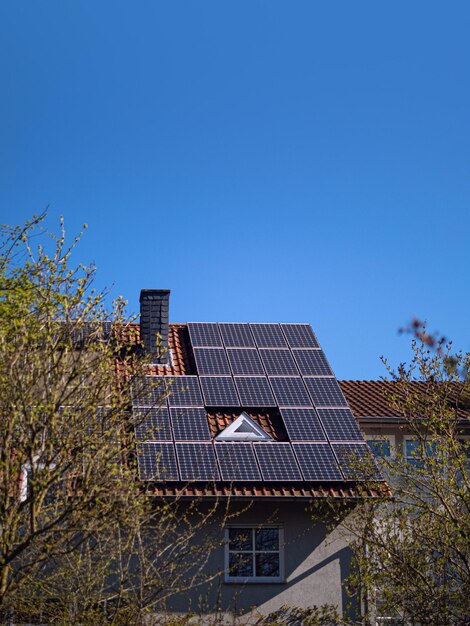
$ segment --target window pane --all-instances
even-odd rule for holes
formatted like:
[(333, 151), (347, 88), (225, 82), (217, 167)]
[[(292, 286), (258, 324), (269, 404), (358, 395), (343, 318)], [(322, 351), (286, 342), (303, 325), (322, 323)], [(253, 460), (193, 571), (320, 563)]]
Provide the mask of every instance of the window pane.
[(271, 577), (279, 577), (280, 573), (279, 566), (279, 553), (261, 553), (256, 555), (256, 576)]
[(229, 575), (233, 577), (253, 577), (253, 559), (252, 554), (242, 553), (229, 553)]
[(389, 440), (372, 440), (368, 439), (367, 442), (374, 456), (378, 458), (383, 457), (391, 457), (391, 448)]
[(266, 528), (264, 529), (259, 529), (255, 531), (255, 546), (257, 551), (272, 550), (279, 550), (279, 540), (278, 538), (279, 532), (277, 528)]
[(405, 452), (407, 457), (411, 457), (415, 454), (418, 454), (419, 450), (419, 445), (417, 441), (415, 440), (406, 440), (405, 443)]
[(436, 457), (437, 451), (437, 444), (435, 441), (425, 442), (425, 450), (423, 455), (422, 448), (422, 444), (416, 440), (405, 440), (405, 455), (408, 463), (416, 467), (422, 468), (424, 463), (426, 462), (426, 458), (432, 458)]
[(229, 528), (229, 549), (239, 551), (252, 551), (253, 548), (252, 543), (252, 528)]

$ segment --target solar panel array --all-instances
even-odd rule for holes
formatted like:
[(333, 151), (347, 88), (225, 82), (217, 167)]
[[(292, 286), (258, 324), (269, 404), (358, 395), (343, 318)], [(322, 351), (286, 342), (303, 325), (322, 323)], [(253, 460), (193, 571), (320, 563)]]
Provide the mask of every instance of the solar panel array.
[[(185, 479), (188, 463), (183, 464), (182, 455), (186, 447), (180, 448), (183, 443), (191, 449), (185, 456), (189, 459), (193, 458), (192, 447), (202, 445), (212, 449), (212, 445), (207, 416), (198, 376), (163, 377), (159, 376), (135, 377), (132, 387), (132, 412), (135, 436), (137, 441), (137, 462), (141, 480), (177, 481)], [(200, 480), (207, 476), (207, 470), (197, 472), (198, 476), (194, 474), (190, 477), (194, 480)], [(197, 461), (193, 459), (193, 465), (197, 469)]]
[[(200, 481), (340, 481), (370, 477), (379, 479), (378, 468), (365, 470), (368, 450), (333, 372), (310, 326), (306, 324), (187, 323), (198, 376), (152, 377), (136, 379), (133, 394), (133, 413), (139, 452), (137, 456), (141, 478), (149, 481), (153, 475), (162, 480)], [(207, 406), (233, 413), (278, 409), (288, 436), (288, 442), (215, 442), (211, 439), (206, 410)], [(362, 458), (362, 475), (352, 462)]]

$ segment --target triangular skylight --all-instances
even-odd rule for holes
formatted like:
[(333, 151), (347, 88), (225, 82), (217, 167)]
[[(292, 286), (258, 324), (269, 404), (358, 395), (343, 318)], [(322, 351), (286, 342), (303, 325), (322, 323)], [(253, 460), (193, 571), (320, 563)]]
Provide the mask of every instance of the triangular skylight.
[(215, 439), (217, 441), (267, 441), (273, 439), (255, 422), (254, 422), (246, 412), (242, 412), (239, 417), (222, 431)]

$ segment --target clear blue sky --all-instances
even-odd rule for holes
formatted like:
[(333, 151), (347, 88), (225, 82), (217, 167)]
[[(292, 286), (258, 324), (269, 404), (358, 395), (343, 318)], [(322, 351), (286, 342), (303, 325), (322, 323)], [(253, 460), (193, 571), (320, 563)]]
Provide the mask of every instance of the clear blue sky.
[(456, 344), (469, 350), (470, 120), (470, 3), (345, 1), (169, 1), (3, 0), (0, 7), (0, 222), (18, 223), (49, 204), (52, 224), (61, 213), (72, 236), (84, 221), (90, 226), (75, 260), (97, 262), (100, 285), (114, 285), (112, 293), (126, 296), (131, 311), (137, 311), (140, 288), (170, 288), (172, 321), (307, 321), (312, 324), (339, 378), (376, 378), (384, 373), (379, 354), (389, 355), (394, 362), (407, 357), (407, 340), (396, 333), (413, 315), (428, 319), (431, 326), (454, 338)]

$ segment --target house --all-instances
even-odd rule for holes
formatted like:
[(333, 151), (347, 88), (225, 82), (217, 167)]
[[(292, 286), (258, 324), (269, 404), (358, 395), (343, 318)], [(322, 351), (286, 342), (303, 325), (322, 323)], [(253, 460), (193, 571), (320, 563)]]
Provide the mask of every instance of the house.
[[(389, 381), (341, 381), (340, 385), (367, 441), (393, 490), (394, 499), (384, 507), (375, 508), (371, 519), (362, 508), (361, 522), (366, 521), (366, 533), (359, 527), (360, 537), (367, 536), (368, 545), (360, 566), (369, 582), (367, 598), (368, 612), (373, 624), (444, 623), (466, 623), (469, 615), (468, 588), (468, 514), (469, 506), (468, 473), (470, 465), (470, 408), (468, 386), (458, 380), (459, 369), (442, 374), (435, 364), (435, 353), (427, 353), (432, 364), (434, 376), (427, 376), (422, 380), (405, 379)], [(419, 374), (427, 371), (424, 364)]]
[[(397, 452), (401, 452), (408, 461), (413, 462), (414, 444), (415, 439), (408, 426), (409, 421), (404, 415), (402, 406), (404, 402), (403, 390), (396, 382), (383, 380), (347, 380), (339, 382), (342, 390), (363, 434), (365, 439), (376, 457), (393, 457)], [(459, 423), (463, 442), (470, 437), (470, 405), (465, 395), (465, 389), (463, 385), (456, 383), (452, 383), (445, 392), (448, 397), (448, 407), (454, 410)], [(414, 404), (421, 403), (423, 399), (435, 392), (436, 382), (428, 382), (416, 381), (408, 383), (409, 392), (415, 397)], [(423, 404), (422, 415), (426, 414), (426, 408)]]
[(179, 498), (181, 502), (228, 503), (229, 513), (218, 529), (220, 540), (205, 566), (213, 582), (172, 598), (167, 609), (181, 613), (204, 604), (204, 611), (245, 614), (254, 609), (265, 615), (285, 605), (303, 607), (331, 604), (346, 612), (348, 601), (343, 583), (350, 571), (350, 553), (340, 528), (328, 529), (328, 513), (325, 507), (322, 518), (312, 513), (312, 506), (329, 501), (341, 502), (350, 511), (363, 497), (380, 497), (389, 490), (377, 467), (369, 463), (367, 473), (357, 474), (357, 459), (369, 460), (369, 449), (314, 332), (308, 324), (212, 323), (169, 324), (169, 290), (142, 290), (141, 295), (141, 319), (133, 341), (142, 343), (150, 357), (148, 375), (135, 380), (133, 406), (139, 475), (156, 498)]

